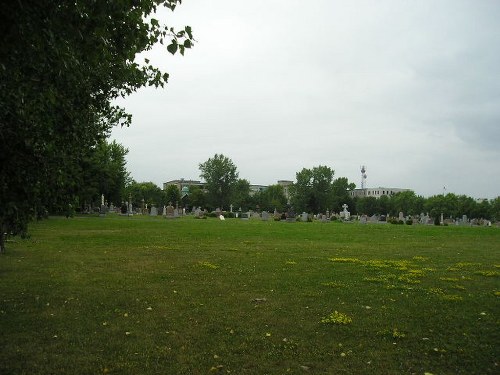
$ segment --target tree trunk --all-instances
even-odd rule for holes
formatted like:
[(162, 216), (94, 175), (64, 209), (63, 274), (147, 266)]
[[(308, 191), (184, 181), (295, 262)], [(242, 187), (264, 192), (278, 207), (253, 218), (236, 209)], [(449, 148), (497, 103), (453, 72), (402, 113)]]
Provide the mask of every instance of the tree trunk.
[(6, 236), (5, 229), (3, 224), (0, 224), (0, 254), (4, 254), (5, 252), (5, 242)]

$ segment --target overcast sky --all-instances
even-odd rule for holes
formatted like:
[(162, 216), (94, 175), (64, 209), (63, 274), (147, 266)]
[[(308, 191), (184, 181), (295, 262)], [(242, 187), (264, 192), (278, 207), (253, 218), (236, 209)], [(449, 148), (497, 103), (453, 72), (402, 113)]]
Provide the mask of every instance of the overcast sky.
[(170, 74), (169, 84), (163, 89), (143, 89), (118, 103), (133, 115), (133, 127), (113, 130), (112, 137), (129, 149), (127, 167), (135, 181), (152, 181), (158, 184), (178, 178), (199, 179), (199, 164), (220, 152), (234, 161), (241, 177), (253, 184), (274, 184), (279, 180), (295, 180), (295, 173), (303, 169), (325, 164), (335, 170), (335, 177), (346, 177), (360, 187), (360, 165), (367, 165), (367, 187), (391, 187), (408, 188), (423, 196), (452, 192), (479, 198), (493, 198), (500, 195), (500, 0), (417, 0), (374, 1), (294, 0), (186, 0), (173, 12), (163, 12), (158, 16), (170, 26), (191, 25), (197, 44), (183, 56), (172, 56), (159, 47), (148, 54), (152, 61)]

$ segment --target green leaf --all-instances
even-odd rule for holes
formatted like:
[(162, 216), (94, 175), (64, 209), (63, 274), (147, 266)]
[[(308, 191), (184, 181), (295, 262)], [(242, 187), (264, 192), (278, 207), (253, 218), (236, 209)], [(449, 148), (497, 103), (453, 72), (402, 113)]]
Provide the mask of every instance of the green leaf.
[(192, 30), (193, 29), (189, 26), (187, 26), (186, 25), (185, 30), (189, 37), (189, 39), (193, 39)]
[(167, 46), (167, 50), (173, 55), (177, 52), (178, 46), (177, 40), (173, 39), (171, 44)]
[(192, 42), (188, 39), (186, 40), (185, 40), (183, 44), (185, 48), (191, 48), (192, 46)]

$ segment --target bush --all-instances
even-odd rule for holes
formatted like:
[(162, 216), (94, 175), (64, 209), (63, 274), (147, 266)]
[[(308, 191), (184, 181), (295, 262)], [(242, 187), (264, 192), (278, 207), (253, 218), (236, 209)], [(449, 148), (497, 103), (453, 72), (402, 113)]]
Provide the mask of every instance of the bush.
[(413, 224), (413, 220), (412, 219), (408, 219), (407, 221), (406, 219), (406, 224), (408, 225), (412, 225)]

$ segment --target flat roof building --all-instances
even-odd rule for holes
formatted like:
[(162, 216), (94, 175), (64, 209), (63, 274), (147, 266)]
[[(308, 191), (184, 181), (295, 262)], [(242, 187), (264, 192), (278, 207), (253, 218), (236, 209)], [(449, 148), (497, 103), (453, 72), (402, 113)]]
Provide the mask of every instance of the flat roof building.
[(374, 197), (378, 199), (382, 196), (390, 196), (401, 192), (410, 191), (410, 189), (395, 188), (387, 187), (380, 187), (376, 188), (355, 189), (349, 192), (349, 193), (352, 198), (359, 197)]

